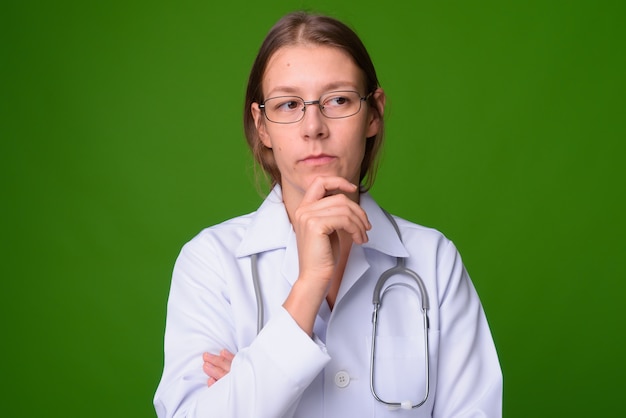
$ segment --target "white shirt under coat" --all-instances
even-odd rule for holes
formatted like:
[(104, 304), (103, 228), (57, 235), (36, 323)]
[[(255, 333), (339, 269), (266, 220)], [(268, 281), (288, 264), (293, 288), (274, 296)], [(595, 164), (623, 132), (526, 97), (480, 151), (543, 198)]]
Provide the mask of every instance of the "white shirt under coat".
[[(353, 245), (333, 311), (324, 301), (316, 319), (313, 339), (301, 330), (282, 305), (298, 275), (298, 261), (295, 235), (282, 202), (281, 188), (276, 186), (256, 212), (233, 219), (204, 230), (184, 246), (175, 264), (167, 308), (164, 371), (153, 402), (159, 417), (339, 417), (501, 417), (502, 399), (502, 374), (493, 341), (479, 298), (454, 245), (438, 231), (395, 218), (401, 231), (402, 242), (381, 209), (367, 192), (361, 195), (360, 203), (370, 219), (369, 243)], [(408, 257), (407, 266), (419, 274), (427, 287), (430, 300), (429, 320), (430, 397), (422, 407), (411, 410), (391, 410), (374, 399), (370, 392), (370, 359), (372, 324), (372, 292), (381, 273), (396, 264), (396, 257)], [(416, 294), (398, 285), (386, 294), (380, 311), (376, 367), (376, 388), (384, 400), (420, 402), (425, 388), (422, 320), (419, 300)], [(218, 353), (224, 348), (235, 354), (230, 373), (209, 388), (202, 367), (202, 352)], [(257, 309), (252, 278), (250, 256), (258, 253), (258, 266), (265, 313), (265, 326), (257, 337)], [(410, 283), (410, 279), (399, 276), (390, 280)]]

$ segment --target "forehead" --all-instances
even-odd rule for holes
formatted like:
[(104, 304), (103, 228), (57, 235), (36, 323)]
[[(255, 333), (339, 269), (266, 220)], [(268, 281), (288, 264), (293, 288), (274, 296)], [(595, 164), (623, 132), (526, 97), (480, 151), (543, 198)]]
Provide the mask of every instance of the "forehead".
[(330, 89), (349, 89), (362, 90), (364, 83), (364, 73), (355, 63), (351, 56), (342, 49), (328, 46), (308, 44), (297, 45), (280, 47), (271, 57), (266, 67), (263, 78), (263, 91), (266, 97), (279, 93), (321, 94)]

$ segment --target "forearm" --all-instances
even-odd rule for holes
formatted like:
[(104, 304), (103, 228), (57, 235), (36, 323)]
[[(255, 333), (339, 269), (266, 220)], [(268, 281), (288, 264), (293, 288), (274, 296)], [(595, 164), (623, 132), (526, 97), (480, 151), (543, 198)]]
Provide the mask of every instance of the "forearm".
[(327, 289), (319, 286), (319, 284), (310, 282), (305, 279), (298, 279), (295, 283), (283, 305), (284, 308), (291, 316), (298, 325), (307, 335), (312, 336), (315, 320), (321, 304), (327, 293)]
[[(159, 412), (159, 417), (211, 417), (234, 416), (274, 417), (287, 415), (293, 410), (302, 394), (327, 363), (329, 359), (328, 355), (305, 334), (286, 311), (282, 310), (280, 314), (273, 317), (250, 346), (236, 353), (230, 373), (209, 388), (206, 387), (206, 380), (190, 381), (178, 376), (175, 382), (168, 382), (165, 389), (157, 393), (154, 404), (161, 403), (163, 412)], [(201, 365), (189, 365), (189, 367), (197, 367), (200, 371)]]

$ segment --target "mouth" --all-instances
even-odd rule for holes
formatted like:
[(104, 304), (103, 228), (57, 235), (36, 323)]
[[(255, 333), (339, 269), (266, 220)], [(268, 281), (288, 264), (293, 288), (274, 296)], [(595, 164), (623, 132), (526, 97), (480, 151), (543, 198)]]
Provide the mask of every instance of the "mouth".
[(318, 154), (314, 155), (310, 155), (300, 160), (301, 163), (308, 165), (316, 166), (328, 164), (336, 159), (334, 156), (325, 154)]

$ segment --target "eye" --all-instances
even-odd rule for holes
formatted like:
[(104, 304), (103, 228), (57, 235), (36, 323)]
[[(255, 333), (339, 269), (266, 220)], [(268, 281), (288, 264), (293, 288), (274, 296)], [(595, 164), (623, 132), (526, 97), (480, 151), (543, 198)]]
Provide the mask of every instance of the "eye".
[(275, 111), (284, 112), (291, 112), (298, 109), (302, 106), (300, 101), (296, 99), (292, 98), (281, 100), (277, 100), (273, 108)]
[(323, 102), (324, 107), (342, 107), (349, 106), (351, 101), (352, 100), (348, 97), (344, 95), (332, 95), (332, 96), (325, 98), (324, 103)]

